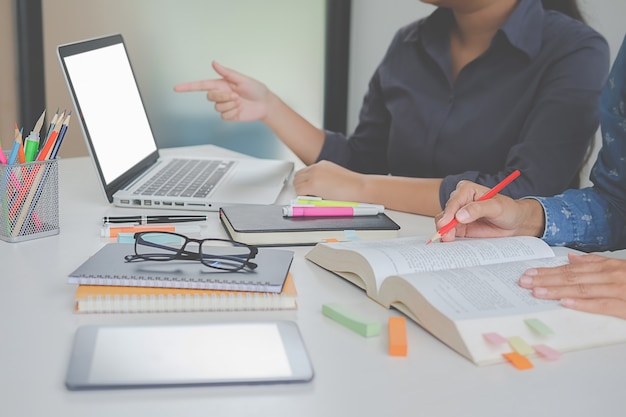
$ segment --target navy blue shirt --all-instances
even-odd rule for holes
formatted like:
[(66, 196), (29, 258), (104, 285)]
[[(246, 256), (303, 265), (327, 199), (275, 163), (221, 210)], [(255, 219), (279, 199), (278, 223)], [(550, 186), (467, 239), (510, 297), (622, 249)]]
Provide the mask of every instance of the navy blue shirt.
[(451, 74), (450, 33), (455, 21), (450, 9), (439, 8), (426, 18), (403, 27), (396, 34), (385, 56), (373, 75), (361, 109), (358, 126), (350, 137), (334, 132), (325, 131), (325, 142), (317, 160), (330, 160), (356, 172), (422, 178), (444, 178), (439, 192), (442, 208), (459, 180), (466, 179), (491, 187), (517, 168), (523, 174), (504, 190), (503, 194), (516, 198), (528, 195), (545, 196), (561, 192), (575, 181), (587, 148), (598, 127), (599, 96), (609, 70), (609, 49), (604, 38), (588, 26), (558, 12), (543, 10), (540, 0), (520, 0), (514, 11), (495, 35), (488, 50), (463, 68), (455, 81)]

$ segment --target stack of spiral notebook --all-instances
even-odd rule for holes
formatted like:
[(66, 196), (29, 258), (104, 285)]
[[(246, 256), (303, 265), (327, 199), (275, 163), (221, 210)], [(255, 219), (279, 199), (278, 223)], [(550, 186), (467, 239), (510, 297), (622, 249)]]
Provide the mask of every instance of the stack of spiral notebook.
[(75, 294), (75, 311), (82, 313), (198, 311), (275, 310), (297, 308), (295, 285), (289, 272), (294, 252), (280, 249), (260, 248), (254, 261), (259, 265), (254, 271), (223, 272), (203, 266), (200, 262), (186, 261), (150, 262), (126, 262), (123, 257), (133, 252), (132, 244), (108, 243), (68, 276), (68, 283), (79, 285)]

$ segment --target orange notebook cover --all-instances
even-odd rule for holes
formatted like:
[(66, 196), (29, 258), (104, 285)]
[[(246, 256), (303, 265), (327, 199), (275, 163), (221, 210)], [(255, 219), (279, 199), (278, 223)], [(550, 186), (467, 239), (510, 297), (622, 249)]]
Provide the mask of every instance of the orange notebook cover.
[(291, 273), (288, 273), (281, 293), (248, 292), (193, 289), (163, 288), (123, 286), (109, 286), (79, 285), (75, 294), (75, 312), (82, 313), (164, 312), (217, 311), (270, 310), (297, 309), (297, 294)]

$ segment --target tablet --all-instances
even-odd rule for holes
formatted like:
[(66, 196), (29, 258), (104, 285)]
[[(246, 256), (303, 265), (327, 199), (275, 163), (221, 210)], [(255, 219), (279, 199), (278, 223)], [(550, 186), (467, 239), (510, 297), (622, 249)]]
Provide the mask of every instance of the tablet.
[(297, 325), (289, 321), (267, 322), (236, 322), (201, 324), (142, 326), (85, 326), (78, 328), (76, 332), (65, 383), (69, 390), (140, 387), (159, 387), (185, 385), (307, 382), (313, 379), (313, 370)]

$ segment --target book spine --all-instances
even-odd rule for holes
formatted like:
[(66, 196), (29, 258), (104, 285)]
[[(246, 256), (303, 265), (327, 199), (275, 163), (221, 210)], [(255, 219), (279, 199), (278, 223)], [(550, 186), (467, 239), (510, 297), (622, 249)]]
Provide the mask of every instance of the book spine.
[(256, 283), (244, 282), (205, 281), (195, 280), (177, 279), (173, 280), (163, 279), (153, 279), (119, 276), (97, 276), (68, 276), (68, 283), (72, 284), (87, 285), (120, 286), (145, 287), (166, 288), (195, 289), (229, 291), (253, 292), (272, 293), (281, 293), (282, 286)]
[(225, 295), (206, 295), (130, 296), (92, 296), (76, 301), (75, 311), (79, 313), (130, 313), (153, 312), (187, 312), (210, 311), (242, 311), (265, 310), (285, 310), (297, 308), (296, 297), (277, 294), (268, 294)]

